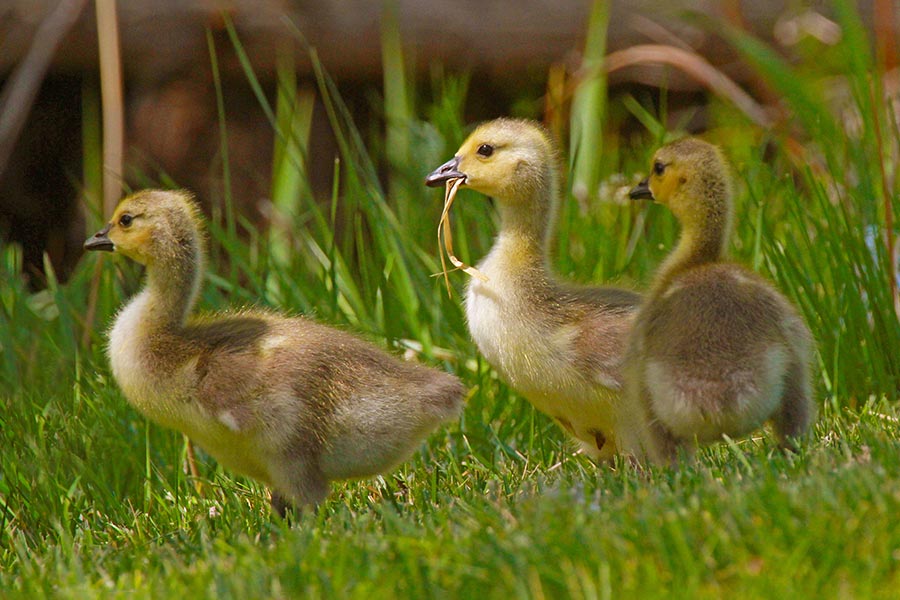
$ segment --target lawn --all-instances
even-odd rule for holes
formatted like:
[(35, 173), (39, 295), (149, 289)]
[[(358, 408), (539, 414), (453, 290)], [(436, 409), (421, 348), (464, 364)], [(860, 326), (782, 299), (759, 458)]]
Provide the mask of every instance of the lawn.
[[(324, 69), (317, 68), (319, 93), (340, 145), (334, 196), (313, 201), (303, 173), (310, 106), (283, 68), (276, 102), (261, 95), (277, 132), (272, 197), (283, 218), (263, 232), (223, 209), (210, 223), (213, 259), (200, 304), (205, 309), (254, 304), (311, 316), (458, 374), (470, 391), (460, 420), (434, 433), (413, 459), (381, 478), (337, 484), (327, 502), (286, 522), (271, 516), (265, 488), (221, 469), (200, 451), (200, 480), (185, 475), (185, 438), (149, 423), (128, 406), (112, 380), (103, 350), (106, 330), (119, 304), (139, 286), (140, 271), (119, 257), (86, 256), (69, 282), (32, 294), (21, 279), (21, 251), (5, 246), (0, 262), (0, 597), (457, 597), (602, 598), (627, 597), (894, 598), (900, 586), (900, 325), (894, 305), (896, 259), (885, 249), (900, 203), (898, 115), (884, 97), (879, 63), (856, 16), (839, 2), (836, 11), (844, 36), (835, 47), (809, 42), (792, 62), (739, 30), (724, 33), (780, 102), (780, 111), (763, 127), (726, 96), (711, 94), (704, 137), (723, 146), (738, 179), (734, 258), (766, 275), (797, 304), (816, 337), (815, 384), (818, 420), (797, 454), (784, 454), (769, 431), (712, 445), (678, 467), (640, 469), (625, 462), (600, 467), (574, 452), (557, 427), (501, 383), (470, 342), (459, 302), (467, 275), (452, 272), (453, 298), (444, 289), (435, 237), (442, 195), (421, 185), (425, 174), (451, 156), (467, 132), (468, 78), (447, 73), (429, 88), (402, 73), (402, 55), (385, 61), (386, 136), (360, 132)], [(643, 287), (676, 238), (676, 223), (661, 207), (614, 202), (618, 189), (640, 179), (655, 146), (684, 132), (666, 121), (667, 99), (613, 93), (607, 100), (605, 85), (584, 85), (560, 129), (571, 160), (554, 249), (554, 268), (565, 279)], [(464, 189), (454, 205), (454, 244), (459, 257), (472, 264), (486, 252), (497, 226), (489, 201)], [(520, 116), (543, 118), (541, 99), (525, 98), (515, 108)], [(576, 121), (597, 140), (571, 135)], [(602, 13), (591, 27), (606, 28)]]

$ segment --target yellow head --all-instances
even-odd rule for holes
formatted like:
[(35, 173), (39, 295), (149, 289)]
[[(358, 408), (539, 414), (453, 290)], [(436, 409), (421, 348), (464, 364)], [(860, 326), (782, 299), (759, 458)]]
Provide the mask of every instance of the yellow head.
[(161, 261), (182, 261), (187, 258), (194, 259), (202, 252), (203, 239), (200, 230), (202, 221), (198, 207), (190, 194), (184, 191), (145, 190), (127, 197), (120, 202), (106, 226), (85, 242), (85, 250), (116, 251), (144, 265), (150, 266)]
[[(502, 203), (514, 203), (554, 197), (558, 168), (558, 151), (546, 130), (535, 121), (501, 118), (481, 124), (465, 141), (452, 159), (429, 174), (425, 181), (428, 186), (440, 186), (450, 179), (464, 178), (464, 185), (493, 198)], [(550, 194), (538, 194), (539, 190), (549, 190)]]
[(630, 191), (631, 199), (651, 199), (667, 206), (684, 226), (706, 226), (712, 223), (727, 224), (730, 219), (731, 203), (731, 184), (727, 166), (721, 152), (716, 146), (695, 138), (685, 138), (662, 147), (654, 154), (650, 175)]

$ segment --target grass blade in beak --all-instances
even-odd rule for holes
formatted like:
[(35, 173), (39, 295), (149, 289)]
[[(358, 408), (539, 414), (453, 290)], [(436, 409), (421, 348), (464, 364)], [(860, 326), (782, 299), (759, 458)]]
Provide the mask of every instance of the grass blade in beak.
[(463, 177), (446, 181), (444, 205), (438, 229), (438, 240), (439, 248), (444, 247), (440, 255), (441, 259), (442, 271), (449, 296), (453, 297), (445, 258), (445, 253), (455, 268), (461, 270), (470, 275), (478, 278), (484, 282), (488, 282), (488, 277), (475, 268), (459, 260), (454, 254), (452, 244), (452, 234), (449, 216), (449, 212), (459, 188), (464, 181)]

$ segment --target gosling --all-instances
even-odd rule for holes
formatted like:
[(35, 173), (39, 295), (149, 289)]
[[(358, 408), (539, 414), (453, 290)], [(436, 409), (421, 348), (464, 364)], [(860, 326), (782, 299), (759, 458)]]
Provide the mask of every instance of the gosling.
[(108, 224), (84, 243), (85, 250), (116, 251), (146, 266), (146, 286), (118, 314), (109, 336), (108, 353), (114, 377), (130, 403), (153, 422), (182, 431), (226, 467), (270, 486), (272, 507), (283, 516), (287, 507), (317, 504), (327, 496), (330, 481), (370, 476), (386, 471), (410, 456), (420, 441), (438, 425), (458, 415), (464, 390), (456, 376), (398, 359), (350, 335), (303, 318), (290, 318), (258, 309), (191, 317), (203, 276), (205, 247), (202, 218), (193, 198), (183, 191), (141, 191), (121, 201)]
[(578, 442), (584, 452), (595, 460), (608, 460), (618, 452), (636, 454), (641, 423), (634, 421), (641, 413), (630, 409), (619, 398), (626, 341), (640, 296), (631, 291), (609, 287), (580, 287), (559, 282), (550, 271), (549, 247), (560, 197), (559, 152), (547, 132), (536, 122), (503, 118), (482, 124), (467, 138), (454, 157), (427, 176), (425, 185), (438, 186), (461, 177), (465, 186), (494, 198), (501, 219), (500, 231), (488, 255), (476, 265), (487, 279), (472, 278), (467, 289), (465, 307), (469, 330), (480, 351), (501, 377), (536, 408), (551, 417)]
[(632, 199), (652, 199), (670, 208), (683, 229), (676, 248), (660, 268), (648, 296), (636, 318), (628, 352), (626, 372), (628, 401), (646, 409), (651, 453), (659, 463), (673, 462), (680, 449), (691, 455), (698, 444), (748, 434), (770, 419), (783, 444), (791, 444), (808, 429), (813, 415), (809, 367), (813, 341), (807, 327), (790, 302), (763, 278), (739, 265), (724, 261), (729, 241), (733, 211), (731, 178), (719, 148), (698, 139), (688, 138), (660, 148), (653, 157), (652, 173), (629, 192)]

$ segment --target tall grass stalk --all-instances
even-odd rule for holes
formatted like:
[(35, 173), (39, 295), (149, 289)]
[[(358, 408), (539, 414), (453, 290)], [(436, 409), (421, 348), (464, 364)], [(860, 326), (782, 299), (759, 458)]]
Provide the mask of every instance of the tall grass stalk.
[[(82, 153), (83, 161), (82, 172), (83, 184), (80, 203), (78, 209), (84, 217), (84, 222), (86, 227), (85, 236), (90, 232), (99, 230), (108, 215), (104, 215), (103, 170), (102, 158), (101, 103), (95, 81), (91, 78), (85, 78), (82, 84), (81, 93), (82, 123)], [(81, 347), (86, 348), (90, 342), (92, 334), (96, 324), (97, 306), (102, 270), (102, 261), (97, 261), (91, 280), (86, 309), (82, 326)]]
[(581, 200), (595, 197), (600, 179), (600, 167), (603, 156), (602, 125), (606, 118), (606, 104), (607, 90), (605, 70), (601, 68), (606, 51), (606, 44), (611, 2), (607, 0), (594, 0), (589, 19), (586, 40), (582, 58), (581, 70), (592, 74), (589, 77), (580, 81), (573, 95), (570, 120), (570, 133), (569, 154), (571, 163), (572, 177), (571, 187), (575, 196)]
[(297, 223), (305, 205), (312, 201), (307, 162), (310, 135), (315, 99), (314, 92), (306, 88), (298, 89), (292, 53), (284, 51), (279, 55), (277, 70), (277, 92), (275, 112), (277, 127), (284, 135), (275, 136), (273, 158), (271, 202), (273, 211), (269, 222), (268, 246), (271, 264), (267, 283), (268, 289), (276, 302), (283, 301), (284, 296), (277, 284), (278, 277), (276, 273), (282, 272), (290, 266), (290, 255), (293, 249), (291, 226)]
[[(383, 75), (385, 132), (385, 151), (389, 164), (393, 165), (392, 173), (400, 174), (410, 161), (410, 126), (413, 114), (412, 98), (404, 56), (399, 19), (399, 9), (397, 0), (387, 0), (382, 3), (381, 24), (381, 43)], [(411, 201), (406, 191), (406, 181), (392, 176), (389, 188), (390, 193), (398, 210), (405, 210)]]
[(125, 150), (124, 133), (125, 124), (122, 73), (117, 6), (115, 0), (95, 0), (97, 28), (103, 127), (103, 198), (104, 217), (111, 215), (123, 190), (124, 172), (124, 154)]
[[(212, 31), (207, 27), (206, 38), (210, 60), (210, 67), (215, 91), (219, 131), (219, 158), (221, 165), (223, 188), (223, 201), (225, 226), (230, 238), (235, 239), (237, 230), (231, 186), (231, 177), (227, 125), (227, 116), (225, 110), (224, 97), (216, 47)], [(235, 264), (231, 262), (231, 280), (236, 278)], [(214, 214), (214, 221), (218, 221)]]
[(82, 154), (82, 202), (79, 208), (85, 216), (86, 230), (92, 232), (101, 228), (107, 216), (103, 212), (103, 196), (102, 192), (103, 172), (102, 162), (98, 157), (102, 156), (101, 103), (97, 88), (97, 81), (86, 76), (81, 87), (81, 100), (82, 122), (81, 132)]

